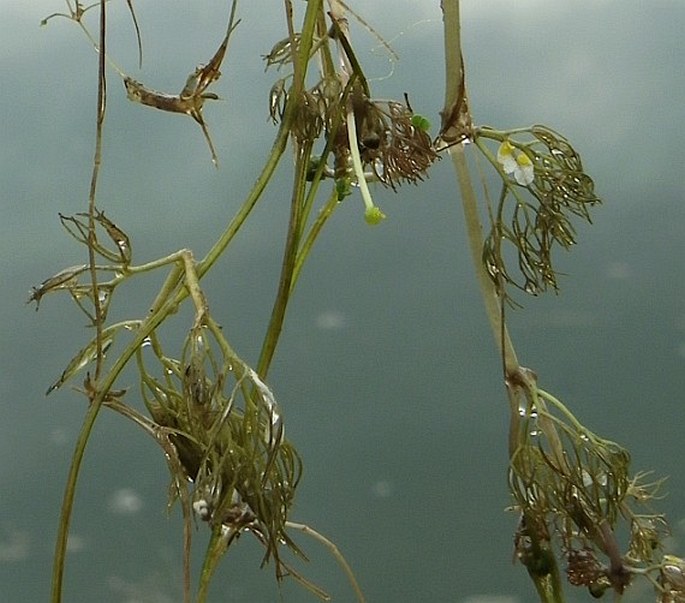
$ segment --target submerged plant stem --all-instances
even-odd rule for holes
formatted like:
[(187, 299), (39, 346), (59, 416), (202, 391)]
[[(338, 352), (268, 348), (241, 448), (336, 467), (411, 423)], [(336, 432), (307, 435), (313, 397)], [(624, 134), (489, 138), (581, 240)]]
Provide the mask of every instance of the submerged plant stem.
[[(525, 375), (525, 394), (534, 396), (542, 415), (544, 408), (544, 401), (539, 398), (534, 382), (527, 378), (530, 372), (519, 365), (515, 350), (502, 316), (502, 302), (495, 288), (493, 281), (489, 278), (482, 261), (483, 237), (476, 196), (471, 180), (465, 155), (463, 145), (459, 144), (451, 148), (450, 152), (457, 175), (461, 194), (469, 246), (487, 316), (496, 342), (502, 355), (505, 375)], [(549, 575), (542, 577), (529, 572), (542, 603), (563, 603), (564, 599), (556, 559)], [(557, 456), (561, 455), (561, 449), (555, 427), (550, 424), (541, 424)], [(519, 406), (518, 392), (512, 394), (510, 389), (510, 399), (512, 422), (515, 421)], [(516, 453), (514, 434), (510, 434), (510, 455)]]
[(459, 144), (451, 147), (450, 153), (457, 176), (461, 195), (469, 246), (473, 263), (488, 319), (496, 342), (504, 358), (506, 374), (513, 374), (521, 369), (511, 340), (506, 327), (503, 323), (501, 300), (492, 281), (486, 271), (482, 261), (482, 252), (484, 241), (482, 227), (479, 215), (476, 195), (472, 184), (463, 146)]
[(302, 228), (301, 224), (305, 194), (305, 186), (309, 160), (312, 148), (312, 143), (308, 142), (298, 149), (293, 184), (290, 215), (278, 290), (256, 370), (262, 379), (266, 378), (279, 339), (292, 289), (293, 276), (297, 258)]
[(213, 575), (226, 548), (226, 543), (227, 535), (222, 534), (222, 526), (218, 526), (213, 529), (204, 558), (199, 581), (199, 585), (197, 597), (197, 603), (205, 603), (207, 598)]
[[(96, 346), (95, 374), (93, 380), (97, 385), (104, 361), (102, 332), (104, 324), (102, 304), (99, 293), (95, 250), (96, 240), (96, 194), (101, 161), (103, 130), (106, 108), (106, 0), (100, 0), (100, 52), (98, 56), (98, 88), (96, 106), (96, 129), (95, 146), (88, 205), (88, 246), (89, 268), (92, 286), (92, 300), (95, 311), (94, 318)], [(72, 458), (72, 461), (63, 499), (53, 562), (52, 584), (51, 603), (61, 603), (68, 536), (76, 484), (88, 440), (93, 426), (101, 408), (104, 397), (98, 395), (92, 400), (83, 422)]]
[[(539, 400), (533, 373), (521, 367), (504, 321), (503, 304), (494, 284), (487, 273), (483, 261), (484, 238), (478, 208), (477, 198), (471, 179), (465, 153), (464, 142), (451, 146), (449, 151), (456, 173), (461, 195), (470, 252), (489, 323), (496, 343), (501, 352), (505, 380), (513, 376), (522, 377), (523, 393), (520, 387), (509, 389), (510, 411), (514, 427), (519, 404), (519, 396), (534, 397)], [(446, 70), (446, 93), (444, 115), (458, 102), (458, 95), (463, 93), (463, 64), (460, 37), (459, 0), (442, 0), (444, 21)], [(563, 603), (564, 597), (556, 559), (552, 556), (550, 560), (552, 565), (549, 572), (543, 576), (529, 572), (542, 603)], [(553, 425), (544, 425), (545, 433), (554, 449), (559, 450), (559, 438)], [(510, 433), (510, 456), (515, 453), (514, 433)]]
[(307, 535), (311, 536), (325, 546), (331, 553), (342, 568), (349, 580), (359, 603), (365, 603), (366, 600), (351, 568), (337, 546), (331, 541), (320, 533), (305, 524), (287, 521), (285, 527), (298, 530)]

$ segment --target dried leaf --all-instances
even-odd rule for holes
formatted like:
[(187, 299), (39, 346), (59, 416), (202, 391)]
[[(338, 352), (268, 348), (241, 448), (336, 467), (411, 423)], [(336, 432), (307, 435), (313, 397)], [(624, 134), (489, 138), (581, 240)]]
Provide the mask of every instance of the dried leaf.
[(142, 49), (142, 43), (139, 25), (137, 19), (131, 0), (126, 0), (133, 22), (136, 34), (137, 42), (138, 46), (139, 62), (139, 68), (142, 67), (143, 54)]
[(155, 91), (128, 77), (123, 78), (128, 98), (133, 101), (165, 111), (186, 114), (192, 117), (200, 126), (210, 149), (213, 164), (218, 167), (218, 161), (214, 147), (203, 117), (202, 111), (205, 100), (218, 100), (218, 95), (206, 91), (209, 86), (221, 76), (220, 68), (226, 52), (230, 35), (240, 21), (234, 21), (236, 4), (234, 0), (232, 8), (226, 35), (218, 49), (207, 65), (198, 67), (188, 77), (184, 87), (179, 95), (172, 95)]
[(88, 265), (83, 265), (71, 267), (63, 270), (42, 282), (40, 286), (34, 287), (31, 295), (27, 303), (36, 302), (36, 311), (38, 310), (40, 301), (45, 294), (54, 291), (59, 290), (70, 289), (78, 283), (77, 277), (84, 272), (88, 270)]
[[(95, 337), (73, 357), (57, 381), (50, 386), (46, 392), (46, 395), (59, 388), (68, 380), (86, 366), (97, 359), (98, 351), (98, 343)], [(113, 342), (118, 332), (124, 325), (113, 325), (103, 331), (101, 341), (102, 343), (101, 350), (104, 355)]]

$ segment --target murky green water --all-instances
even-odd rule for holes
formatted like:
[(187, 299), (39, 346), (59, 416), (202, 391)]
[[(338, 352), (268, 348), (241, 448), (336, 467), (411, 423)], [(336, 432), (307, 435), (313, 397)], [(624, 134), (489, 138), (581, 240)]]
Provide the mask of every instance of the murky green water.
[[(389, 219), (373, 230), (364, 224), (361, 199), (349, 197), (317, 246), (293, 302), (270, 382), (283, 407), (288, 433), (305, 459), (305, 473), (293, 519), (311, 524), (336, 541), (357, 572), (369, 601), (519, 603), (534, 600), (522, 568), (511, 564), (515, 515), (506, 512), (506, 406), (497, 359), (473, 280), (450, 165), (444, 160), (421, 187), (405, 187), (398, 196), (374, 191)], [(673, 2), (631, 3), (583, 1), (564, 8), (527, 2), (464, 3), (464, 30), (472, 109), (477, 122), (506, 127), (544, 121), (573, 140), (605, 201), (591, 227), (579, 226), (579, 247), (563, 258), (562, 295), (527, 301), (510, 319), (522, 363), (537, 370), (543, 385), (563, 398), (592, 430), (630, 446), (636, 468), (669, 475), (670, 496), (659, 505), (672, 519), (677, 552), (685, 552), (685, 476), (682, 472), (685, 376), (685, 208), (682, 178), (683, 96), (683, 5)], [(82, 318), (65, 298), (46, 298), (38, 314), (24, 305), (30, 287), (63, 267), (85, 261), (76, 245), (60, 229), (56, 214), (84, 211), (92, 151), (96, 57), (76, 27), (64, 21), (38, 29), (39, 20), (63, 4), (4, 2), (0, 37), (3, 83), (0, 92), (0, 201), (2, 205), (2, 330), (0, 452), (0, 602), (47, 601), (55, 531), (64, 482), (83, 407), (83, 399), (66, 388), (45, 399), (43, 393), (86, 337)], [(266, 119), (271, 77), (253, 62), (283, 36), (279, 2), (268, 19), (256, 3), (242, 2), (242, 17), (216, 90), (227, 100), (205, 108), (222, 169), (213, 170), (201, 135), (194, 122), (127, 104), (123, 88), (112, 73), (100, 202), (132, 238), (137, 262), (189, 246), (202, 256), (251, 185), (275, 131)], [(104, 413), (88, 450), (75, 510), (64, 600), (155, 603), (180, 600), (182, 545), (178, 509), (166, 516), (167, 473), (163, 458), (143, 433), (119, 417)], [(285, 167), (281, 186), (272, 187), (248, 227), (206, 285), (213, 312), (242, 356), (254, 361), (277, 282), (289, 192)], [(399, 97), (407, 90), (416, 110), (435, 118), (442, 100), (441, 25), (437, 2), (397, 2), (391, 14), (377, 7), (364, 13), (401, 55), (392, 78), (383, 80), (391, 66), (381, 48), (363, 56), (380, 79), (372, 84), (379, 95)], [(165, 90), (212, 52), (223, 32), (225, 7), (217, 1), (198, 7), (175, 1), (164, 8), (137, 2), (146, 56), (142, 76)], [(312, 597), (287, 580), (278, 594), (270, 567), (259, 571), (262, 549), (245, 534), (229, 555), (214, 590), (214, 601), (309, 602)], [(305, 572), (342, 601), (353, 600), (344, 577), (319, 544), (298, 538), (312, 560)], [(135, 75), (135, 41), (124, 7), (112, 4), (110, 51)], [(112, 318), (144, 314), (155, 288), (142, 280), (127, 287)], [(359, 29), (369, 48), (377, 41)], [(199, 553), (204, 532), (195, 535)]]

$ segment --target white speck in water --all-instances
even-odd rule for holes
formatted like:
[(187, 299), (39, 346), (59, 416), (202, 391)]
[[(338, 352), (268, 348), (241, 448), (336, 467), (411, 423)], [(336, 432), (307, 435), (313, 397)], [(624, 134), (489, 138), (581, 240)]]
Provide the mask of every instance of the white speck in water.
[(86, 539), (74, 533), (70, 533), (68, 537), (67, 544), (67, 552), (72, 553), (77, 553), (83, 551), (87, 549), (87, 544)]
[(62, 446), (66, 444), (68, 440), (66, 430), (62, 428), (55, 428), (51, 430), (49, 435), (49, 439), (51, 443), (57, 446)]
[(470, 596), (465, 599), (459, 601), (459, 603), (519, 603), (520, 600), (516, 597), (509, 596), (503, 595), (492, 595), (483, 594), (479, 595), (474, 595)]
[(372, 489), (373, 495), (378, 498), (387, 498), (391, 496), (394, 490), (393, 484), (387, 480), (379, 480), (373, 484)]
[(528, 417), (534, 420), (538, 418), (538, 413), (535, 407), (531, 407), (529, 404), (525, 402), (519, 405), (518, 412), (521, 417)]
[(616, 261), (617, 262), (610, 262), (605, 269), (607, 277), (611, 279), (622, 280), (630, 279), (633, 275), (633, 271), (628, 263)]
[(316, 318), (316, 325), (319, 329), (326, 330), (338, 330), (344, 327), (345, 319), (341, 312), (334, 310), (328, 310), (320, 313)]
[(28, 558), (30, 553), (30, 538), (28, 532), (14, 528), (4, 528), (4, 526), (0, 528), (0, 563), (5, 562), (13, 562), (22, 561)]
[(138, 512), (142, 509), (143, 503), (142, 499), (133, 489), (127, 488), (121, 488), (123, 489), (116, 490), (108, 500), (108, 508), (110, 512), (117, 514), (134, 514)]
[(607, 474), (604, 472), (599, 473), (597, 476), (593, 476), (587, 471), (584, 468), (582, 471), (582, 476), (583, 486), (587, 488), (591, 486), (596, 485), (602, 487), (606, 487), (608, 480)]
[(138, 582), (113, 575), (108, 578), (108, 584), (110, 589), (119, 595), (115, 600), (121, 603), (172, 603), (176, 599), (167, 593), (168, 582), (156, 573), (144, 575)]

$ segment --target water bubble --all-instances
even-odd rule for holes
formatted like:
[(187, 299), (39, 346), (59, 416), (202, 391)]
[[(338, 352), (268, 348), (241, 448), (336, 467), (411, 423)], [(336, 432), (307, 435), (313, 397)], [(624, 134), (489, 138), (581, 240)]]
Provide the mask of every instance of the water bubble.
[(607, 265), (605, 271), (608, 277), (612, 279), (623, 280), (629, 279), (632, 275), (633, 271), (629, 263), (623, 262), (612, 262)]
[(520, 603), (520, 600), (516, 597), (504, 595), (479, 594), (477, 595), (472, 595), (467, 598), (462, 600), (462, 603)]
[[(487, 259), (486, 262), (486, 268), (488, 273), (492, 276), (498, 276), (500, 272), (500, 270), (496, 262), (491, 259)], [(504, 239), (503, 235), (501, 239)]]
[(14, 562), (26, 560), (30, 555), (30, 538), (28, 532), (13, 527), (8, 529), (3, 529), (0, 533), (1, 538), (0, 543), (0, 562)]
[(587, 488), (593, 485), (597, 485), (605, 488), (608, 482), (608, 477), (606, 473), (602, 472), (595, 476), (591, 475), (587, 470), (583, 469), (582, 472), (582, 476), (583, 486)]
[(322, 330), (339, 330), (344, 326), (345, 322), (344, 316), (341, 312), (334, 310), (328, 310), (319, 314), (316, 318), (316, 326)]
[(534, 406), (531, 406), (526, 403), (521, 403), (519, 406), (518, 412), (521, 417), (528, 417), (532, 419), (538, 419), (538, 412)]
[(66, 430), (62, 428), (55, 428), (50, 432), (49, 439), (54, 445), (61, 446), (67, 443), (68, 439)]
[(662, 577), (669, 585), (679, 589), (680, 590), (685, 590), (685, 562), (681, 559), (675, 556), (666, 554), (663, 558), (663, 564), (661, 570)]
[(372, 491), (375, 497), (380, 498), (387, 498), (391, 496), (394, 490), (394, 486), (390, 481), (386, 480), (378, 480), (372, 487)]
[(87, 542), (85, 538), (71, 532), (68, 536), (67, 545), (67, 552), (72, 553), (80, 552), (87, 549)]
[(121, 488), (123, 489), (116, 490), (109, 499), (108, 504), (109, 511), (116, 514), (133, 514), (137, 513), (142, 509), (143, 503), (142, 498), (132, 488)]

